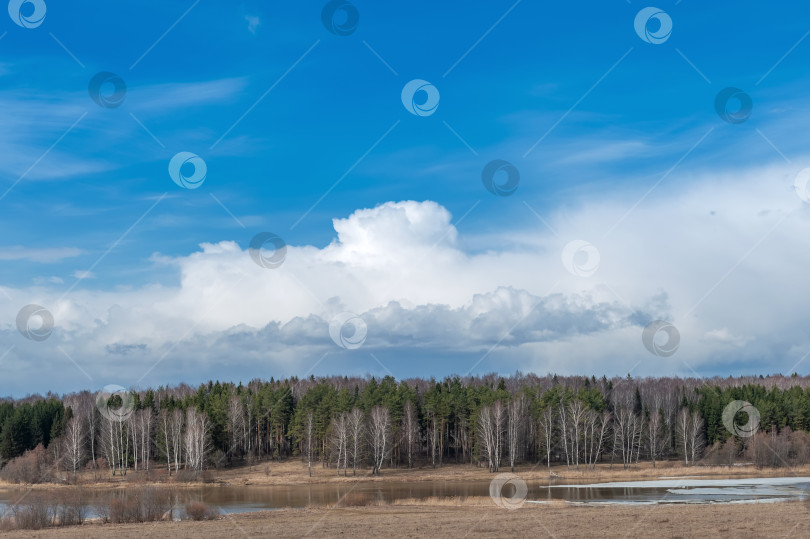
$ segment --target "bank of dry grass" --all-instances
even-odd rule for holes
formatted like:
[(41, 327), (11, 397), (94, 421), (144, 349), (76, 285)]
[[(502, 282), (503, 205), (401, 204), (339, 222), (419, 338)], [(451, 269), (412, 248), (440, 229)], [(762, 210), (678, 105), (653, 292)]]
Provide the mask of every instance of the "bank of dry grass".
[(527, 505), (515, 511), (495, 507), (463, 503), (453, 506), (431, 504), (378, 506), (325, 509), (290, 510), (234, 515), (214, 521), (188, 522), (158, 522), (146, 524), (88, 524), (71, 528), (9, 533), (3, 537), (50, 538), (107, 537), (132, 538), (169, 536), (184, 539), (230, 536), (260, 537), (343, 536), (360, 537), (422, 537), (459, 536), (482, 537), (651, 537), (807, 537), (810, 533), (810, 511), (804, 502), (783, 502), (771, 504), (679, 505), (637, 506), (598, 506)]
[[(255, 485), (270, 486), (353, 482), (357, 481), (380, 482), (446, 481), (487, 481), (493, 476), (486, 468), (465, 464), (447, 464), (435, 468), (428, 466), (413, 469), (401, 468), (383, 468), (381, 476), (373, 476), (366, 470), (358, 470), (356, 477), (350, 471), (345, 478), (333, 468), (314, 466), (310, 477), (305, 466), (297, 459), (282, 462), (272, 462), (220, 470), (209, 470), (197, 478), (192, 474), (168, 475), (165, 469), (157, 468), (147, 473), (130, 471), (126, 476), (111, 476), (105, 471), (83, 471), (75, 477), (68, 473), (58, 474), (60, 481), (33, 485), (37, 489), (50, 489), (79, 484), (87, 488), (126, 488), (135, 485), (170, 485), (174, 487), (196, 487), (202, 484)], [(525, 480), (543, 483), (562, 482), (596, 482), (650, 480), (665, 477), (735, 478), (789, 476), (810, 476), (810, 465), (791, 468), (758, 468), (752, 465), (738, 466), (685, 466), (679, 461), (658, 462), (656, 467), (644, 462), (626, 469), (619, 465), (600, 464), (594, 468), (569, 469), (564, 466), (552, 466), (550, 470), (560, 477), (551, 481), (548, 468), (544, 466), (518, 466), (514, 472)], [(18, 487), (21, 485), (0, 481), (0, 487)], [(508, 472), (509, 468), (502, 468), (501, 472)]]
[[(339, 476), (334, 468), (313, 467), (313, 476), (309, 478), (306, 467), (296, 460), (282, 463), (272, 463), (268, 470), (261, 466), (237, 468), (222, 471), (215, 475), (217, 481), (235, 485), (282, 485), (324, 483), (338, 483), (358, 480), (379, 482), (414, 481), (461, 481), (490, 480), (493, 475), (485, 468), (466, 464), (447, 464), (441, 467), (401, 468), (383, 468), (381, 476), (372, 476), (366, 471), (358, 471), (357, 476), (352, 476), (350, 470), (347, 477)], [(679, 461), (659, 462), (654, 469), (651, 463), (641, 463), (625, 470), (619, 465), (600, 464), (594, 469), (581, 467), (579, 470), (562, 466), (552, 466), (551, 471), (558, 476), (557, 481), (574, 482), (594, 482), (648, 480), (664, 477), (682, 477), (686, 476), (728, 478), (792, 476), (810, 475), (810, 465), (797, 467), (789, 470), (777, 468), (759, 468), (752, 466), (685, 466)], [(525, 480), (551, 482), (549, 470), (546, 466), (524, 466), (515, 467), (515, 473)], [(509, 472), (508, 467), (503, 467), (500, 472)]]

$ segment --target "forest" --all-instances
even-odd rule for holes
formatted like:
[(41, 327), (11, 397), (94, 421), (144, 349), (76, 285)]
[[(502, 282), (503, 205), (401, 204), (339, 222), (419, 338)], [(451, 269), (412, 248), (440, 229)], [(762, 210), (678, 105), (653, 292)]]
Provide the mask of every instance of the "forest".
[(356, 474), (359, 469), (378, 474), (386, 467), (416, 467), (460, 463), (479, 465), (493, 471), (524, 464), (581, 468), (603, 463), (629, 468), (643, 461), (679, 460), (686, 464), (730, 464), (747, 461), (758, 466), (792, 466), (810, 461), (810, 377), (773, 375), (727, 378), (598, 378), (516, 373), (512, 376), (449, 377), (442, 380), (340, 377), (254, 380), (245, 385), (210, 381), (195, 388), (185, 385), (142, 390), (38, 396), (0, 401), (0, 474), (5, 480), (37, 482), (41, 471), (37, 464), (47, 462), (73, 474), (84, 468), (105, 469), (114, 476), (161, 467), (172, 474), (299, 457), (306, 466), (334, 467), (336, 474)]

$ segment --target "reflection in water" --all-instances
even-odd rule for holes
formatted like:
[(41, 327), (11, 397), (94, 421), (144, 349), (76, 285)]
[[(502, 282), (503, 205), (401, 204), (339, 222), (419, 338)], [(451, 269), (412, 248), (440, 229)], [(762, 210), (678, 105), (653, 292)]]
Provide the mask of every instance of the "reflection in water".
[[(201, 501), (227, 512), (245, 512), (270, 509), (333, 505), (350, 492), (367, 500), (388, 502), (408, 498), (489, 497), (489, 481), (419, 481), (410, 483), (402, 482), (371, 482), (282, 486), (208, 486), (175, 489), (173, 493), (178, 508), (192, 501)], [(730, 480), (700, 480), (688, 479), (595, 484), (591, 485), (548, 485), (535, 481), (528, 481), (528, 501), (540, 501), (564, 500), (574, 503), (600, 503), (604, 504), (627, 503), (695, 503), (757, 501), (766, 501), (800, 498), (810, 487), (810, 477)], [(90, 504), (115, 496), (128, 496), (127, 490), (86, 490)], [(0, 489), (0, 510), (10, 500), (16, 500), (26, 489)]]

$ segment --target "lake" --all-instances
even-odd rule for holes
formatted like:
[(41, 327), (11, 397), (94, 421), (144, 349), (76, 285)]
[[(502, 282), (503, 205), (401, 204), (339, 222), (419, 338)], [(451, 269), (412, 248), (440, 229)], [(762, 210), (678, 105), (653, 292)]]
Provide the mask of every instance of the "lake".
[[(810, 491), (810, 477), (779, 477), (775, 478), (730, 479), (696, 479), (690, 478), (586, 484), (567, 484), (560, 482), (550, 485), (536, 481), (528, 481), (527, 503), (539, 503), (556, 500), (582, 504), (646, 504), (669, 503), (739, 503), (768, 502), (805, 498)], [(398, 482), (361, 482), (357, 484), (325, 484), (278, 486), (206, 486), (176, 489), (177, 503), (184, 504), (193, 501), (203, 501), (228, 513), (234, 513), (283, 508), (301, 508), (309, 506), (331, 506), (351, 491), (373, 500), (391, 501), (412, 498), (489, 496), (489, 481), (419, 481), (410, 483)], [(24, 488), (14, 489), (0, 489), (0, 510), (26, 492)], [(92, 489), (92, 495), (101, 499), (116, 492), (119, 496), (127, 490), (109, 491)]]

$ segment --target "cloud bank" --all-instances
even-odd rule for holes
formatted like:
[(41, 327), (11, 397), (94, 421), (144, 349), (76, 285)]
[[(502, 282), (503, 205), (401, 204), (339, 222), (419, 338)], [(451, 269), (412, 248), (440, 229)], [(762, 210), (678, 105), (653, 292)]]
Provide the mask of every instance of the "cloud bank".
[[(609, 200), (583, 200), (580, 205), (539, 216), (535, 226), (473, 238), (460, 233), (447, 209), (433, 201), (388, 202), (333, 220), (335, 239), (325, 247), (288, 245), (283, 265), (273, 270), (256, 265), (247, 249), (231, 241), (201, 245), (199, 250), (182, 257), (153, 256), (152, 264), (177, 270), (180, 286), (152, 285), (137, 289), (96, 291), (47, 288), (4, 289), (2, 340), (11, 347), (0, 362), (6, 377), (25, 390), (48, 390), (36, 381), (43, 369), (58, 369), (68, 387), (110, 383), (152, 385), (174, 381), (214, 378), (241, 379), (319, 372), (388, 373), (406, 377), (438, 364), (444, 373), (532, 370), (542, 372), (649, 375), (730, 372), (806, 372), (809, 366), (797, 362), (810, 350), (807, 323), (810, 212), (792, 190), (793, 168), (771, 167), (741, 174), (717, 175), (690, 181), (689, 188), (666, 182), (644, 200), (637, 194)], [(52, 311), (56, 325), (50, 338), (39, 343), (22, 338), (13, 322), (20, 308), (34, 302)], [(659, 318), (676, 325), (682, 338), (676, 354), (666, 358), (654, 356), (641, 344), (643, 326)], [(348, 312), (356, 316), (339, 334), (350, 340), (361, 324), (364, 332), (359, 346), (341, 347), (330, 334), (330, 322)], [(563, 260), (566, 246), (577, 239), (599, 252), (595, 272), (576, 272), (593, 261), (581, 250)]]

